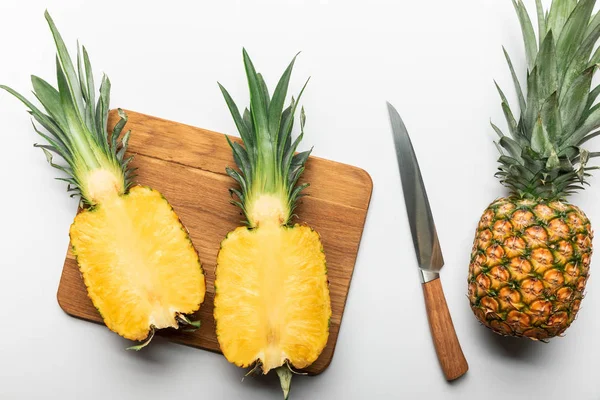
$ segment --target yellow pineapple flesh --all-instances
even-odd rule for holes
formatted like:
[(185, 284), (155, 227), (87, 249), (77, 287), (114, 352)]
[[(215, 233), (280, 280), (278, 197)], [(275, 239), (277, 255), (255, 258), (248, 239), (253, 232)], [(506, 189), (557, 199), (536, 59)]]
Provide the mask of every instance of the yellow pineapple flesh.
[(175, 318), (180, 314), (191, 314), (197, 311), (205, 296), (205, 282), (198, 256), (183, 226), (167, 201), (159, 192), (143, 186), (134, 186), (126, 195), (110, 197), (94, 207), (86, 209), (77, 215), (70, 229), (72, 251), (76, 257), (90, 298), (102, 316), (108, 328), (131, 340), (142, 340), (148, 337), (151, 327), (158, 329), (170, 327), (177, 328), (180, 322)]
[(326, 344), (328, 337), (328, 325), (331, 314), (325, 260), (319, 235), (309, 227), (297, 225), (290, 227), (273, 224), (264, 224), (255, 229), (240, 227), (230, 233), (223, 242), (217, 260), (218, 266), (216, 279), (215, 312), (219, 342), (226, 358), (240, 367), (247, 367), (259, 361), (264, 373), (281, 366), (287, 361), (297, 368), (305, 368), (315, 361)]

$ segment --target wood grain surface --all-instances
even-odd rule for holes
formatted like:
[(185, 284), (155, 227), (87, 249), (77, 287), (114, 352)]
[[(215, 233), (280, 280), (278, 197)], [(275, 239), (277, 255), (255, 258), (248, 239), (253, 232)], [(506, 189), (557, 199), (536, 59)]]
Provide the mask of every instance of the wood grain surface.
[[(206, 278), (206, 299), (196, 317), (202, 321), (201, 329), (192, 333), (184, 333), (173, 330), (164, 330), (159, 333), (174, 342), (212, 351), (219, 352), (213, 317), (214, 275), (217, 253), (221, 242), (227, 233), (239, 225), (243, 218), (239, 209), (229, 203), (228, 188), (234, 185), (234, 181), (225, 174), (225, 166), (235, 166), (225, 135), (133, 112), (127, 111), (129, 120), (125, 128), (132, 130), (128, 152), (135, 155), (134, 166), (139, 167), (137, 182), (158, 190), (165, 196), (189, 231), (192, 240), (199, 253)], [(320, 233), (326, 254), (332, 306), (329, 342), (318, 360), (305, 371), (311, 374), (319, 374), (327, 368), (333, 356), (372, 191), (372, 180), (365, 170), (327, 160), (311, 157), (301, 182), (311, 182), (295, 213), (299, 216), (298, 222), (306, 223)], [(60, 307), (70, 315), (102, 324), (102, 319), (89, 298), (73, 255), (68, 250), (57, 296)], [(114, 109), (109, 116), (109, 128), (119, 119)]]
[(440, 364), (446, 379), (449, 381), (455, 380), (465, 374), (468, 370), (468, 364), (461, 348), (448, 308), (440, 279), (438, 278), (422, 285), (424, 294), (428, 317), (430, 327), (433, 341)]

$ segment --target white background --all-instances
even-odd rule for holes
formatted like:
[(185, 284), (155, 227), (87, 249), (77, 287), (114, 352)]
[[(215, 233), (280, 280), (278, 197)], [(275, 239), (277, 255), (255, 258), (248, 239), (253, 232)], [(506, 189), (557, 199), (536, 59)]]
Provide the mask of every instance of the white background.
[[(215, 81), (223, 82), (240, 105), (248, 102), (241, 55), (244, 45), (272, 88), (295, 52), (302, 50), (291, 82), (295, 94), (309, 75), (313, 77), (303, 99), (308, 119), (304, 148), (314, 145), (314, 155), (366, 168), (375, 182), (372, 201), (333, 362), (327, 371), (318, 377), (294, 377), (291, 399), (530, 399), (600, 399), (600, 318), (600, 285), (594, 267), (581, 313), (566, 335), (547, 344), (499, 338), (479, 325), (468, 306), (466, 281), (470, 249), (476, 224), (487, 203), (506, 193), (493, 177), (497, 156), (490, 119), (505, 127), (493, 81), (495, 77), (516, 105), (512, 84), (500, 47), (505, 44), (522, 79), (524, 74), (524, 52), (517, 20), (509, 0), (364, 1), (332, 0), (310, 1), (116, 1), (1, 0), (0, 5), (0, 81), (28, 94), (32, 72), (54, 82), (54, 47), (42, 13), (48, 7), (71, 50), (77, 38), (88, 47), (97, 76), (106, 71), (113, 84), (111, 107), (121, 107), (230, 134), (236, 131)], [(55, 298), (76, 205), (34, 144), (38, 140), (23, 106), (6, 93), (0, 93), (0, 193), (0, 399), (62, 398), (67, 399), (281, 399), (275, 376), (241, 381), (244, 372), (226, 362), (221, 356), (157, 340), (139, 354), (123, 350), (129, 344), (106, 328), (69, 317), (60, 310)], [(466, 377), (450, 385), (444, 381), (431, 343), (385, 105), (387, 99), (398, 108), (408, 127), (421, 163), (446, 262), (442, 277), (456, 329), (471, 368)], [(598, 185), (571, 199), (594, 221), (600, 221), (600, 183), (597, 177), (590, 182)], [(533, 12), (534, 0), (525, 1)]]

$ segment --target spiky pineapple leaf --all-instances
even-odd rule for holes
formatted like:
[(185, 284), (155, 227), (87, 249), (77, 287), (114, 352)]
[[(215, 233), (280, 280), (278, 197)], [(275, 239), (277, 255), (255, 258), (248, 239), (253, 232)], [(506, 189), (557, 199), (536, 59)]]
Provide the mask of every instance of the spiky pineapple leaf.
[(548, 31), (552, 31), (556, 37), (560, 37), (563, 28), (568, 18), (577, 4), (577, 0), (556, 0), (552, 1), (550, 10), (548, 15), (547, 28)]
[(508, 53), (503, 46), (503, 51), (508, 65), (510, 70), (513, 81), (518, 98), (520, 110), (524, 110), (526, 108), (526, 104), (521, 85), (515, 72), (512, 62)]
[[(96, 106), (95, 101), (92, 67), (86, 50), (77, 45), (77, 68), (76, 70), (65, 44), (50, 16), (46, 11), (45, 15), (56, 45), (56, 69), (57, 89), (42, 78), (35, 76), (31, 78), (34, 94), (48, 114), (43, 112), (19, 93), (5, 85), (0, 86), (25, 104), (33, 118), (46, 132), (44, 132), (33, 123), (34, 131), (47, 141), (48, 145), (36, 145), (44, 150), (47, 158), (50, 151), (59, 155), (69, 164), (63, 171), (73, 178), (59, 178), (74, 185), (85, 203), (94, 204), (94, 200), (88, 197), (90, 193), (86, 188), (86, 180), (90, 172), (98, 168), (102, 168), (115, 175), (117, 181), (122, 179), (124, 191), (132, 184), (133, 170), (123, 161), (129, 136), (127, 133), (114, 147), (110, 145), (106, 126), (109, 106), (110, 83), (105, 76), (100, 89), (100, 97)], [(56, 168), (56, 164), (50, 159), (51, 165)], [(119, 133), (123, 126), (118, 126)]]
[(285, 102), (289, 85), (291, 75), (297, 54), (292, 60), (282, 75), (277, 85), (272, 99), (268, 117), (269, 131), (276, 135), (276, 139), (275, 143), (277, 144), (279, 140), (279, 136), (278, 134)]
[(532, 23), (527, 13), (526, 9), (521, 0), (512, 0), (514, 8), (517, 12), (523, 35), (524, 42), (526, 51), (526, 55), (528, 64), (530, 70), (533, 68), (535, 61), (537, 53), (537, 43)]
[(537, 94), (542, 102), (558, 90), (558, 80), (557, 61), (554, 38), (552, 32), (549, 32), (545, 38), (535, 61), (536, 71), (538, 81), (536, 86), (537, 90)]
[[(269, 129), (267, 115), (267, 106), (264, 99), (262, 89), (254, 66), (245, 49), (243, 49), (243, 56), (246, 73), (247, 78), (250, 90), (250, 101), (254, 125), (258, 135), (269, 135)], [(271, 143), (266, 141), (263, 143)]]
[(566, 120), (562, 117), (561, 112), (562, 108), (559, 107), (558, 92), (554, 92), (544, 103), (541, 109), (540, 115), (545, 131), (547, 132), (550, 143), (555, 143), (560, 139), (563, 129), (561, 121)]
[[(242, 138), (243, 146), (227, 138), (229, 144), (232, 149), (234, 160), (240, 172), (228, 167), (225, 172), (240, 185), (240, 190), (234, 188), (229, 192), (240, 201), (231, 200), (233, 204), (240, 206), (248, 219), (248, 225), (254, 227), (257, 221), (253, 219), (252, 208), (249, 204), (264, 195), (274, 196), (281, 201), (282, 207), (280, 219), (287, 223), (291, 220), (296, 202), (306, 185), (297, 185), (299, 178), (303, 171), (310, 152), (295, 153), (302, 138), (306, 119), (303, 108), (300, 114), (300, 134), (293, 142), (291, 138), (295, 112), (299, 102), (292, 97), (289, 106), (285, 106), (291, 75), (296, 58), (294, 57), (280, 78), (271, 98), (263, 76), (257, 72), (245, 49), (242, 54), (250, 93), (250, 107), (245, 110), (242, 116), (230, 95), (223, 86), (219, 85)], [(297, 98), (300, 98), (306, 86), (306, 82)]]
[(587, 104), (587, 100), (590, 90), (595, 67), (587, 69), (584, 73), (578, 76), (573, 83), (565, 93), (560, 104), (561, 120), (565, 122), (565, 132), (573, 132), (579, 123), (580, 119), (584, 112)]
[(583, 39), (592, 15), (595, 0), (580, 0), (567, 20), (557, 40), (556, 46), (557, 62), (557, 66), (560, 71), (564, 71), (579, 47)]
[(541, 47), (542, 46), (542, 42), (547, 32), (546, 22), (546, 18), (541, 0), (536, 0), (536, 9), (538, 26), (538, 30), (539, 46)]
[[(590, 56), (594, 47), (600, 36), (600, 25), (597, 25), (583, 41), (574, 55), (567, 68), (564, 74), (563, 82), (561, 88), (561, 94), (565, 94), (570, 88), (575, 80), (590, 67)], [(595, 66), (595, 63), (591, 64)]]

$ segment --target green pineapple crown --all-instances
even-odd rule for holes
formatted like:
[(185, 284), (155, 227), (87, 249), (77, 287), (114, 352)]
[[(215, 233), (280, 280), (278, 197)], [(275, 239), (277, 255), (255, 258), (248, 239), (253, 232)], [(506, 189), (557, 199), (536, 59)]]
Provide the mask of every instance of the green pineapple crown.
[[(26, 105), (34, 120), (48, 132), (42, 132), (32, 120), (34, 129), (48, 144), (34, 144), (43, 150), (50, 165), (69, 175), (55, 179), (68, 182), (68, 191), (74, 192), (71, 196), (80, 195), (85, 204), (94, 205), (110, 192), (124, 194), (132, 184), (134, 169), (129, 167), (132, 157), (125, 158), (130, 132), (120, 135), (127, 120), (125, 113), (119, 109), (120, 121), (115, 125), (110, 139), (107, 130), (107, 121), (109, 108), (110, 84), (108, 77), (104, 74), (99, 91), (100, 95), (96, 105), (95, 102), (93, 73), (86, 47), (77, 47), (77, 73), (64, 42), (47, 10), (45, 16), (55, 41), (57, 52), (56, 62), (58, 90), (40, 77), (31, 76), (35, 96), (43, 106), (45, 113), (13, 89), (0, 85), (4, 89), (16, 97)], [(53, 153), (58, 155), (66, 161), (67, 166), (53, 163)]]
[(502, 90), (497, 85), (510, 135), (506, 136), (493, 122), (492, 127), (501, 138), (496, 144), (501, 154), (499, 171), (496, 175), (516, 196), (549, 199), (560, 199), (583, 188), (590, 170), (598, 168), (586, 166), (589, 159), (600, 155), (600, 153), (591, 153), (581, 147), (584, 143), (600, 134), (600, 105), (595, 105), (595, 101), (600, 93), (600, 85), (591, 90), (593, 77), (600, 59), (600, 49), (593, 50), (600, 35), (600, 13), (593, 14), (595, 0), (553, 0), (549, 11), (544, 11), (540, 0), (536, 0), (538, 28), (538, 41), (530, 18), (521, 0), (512, 0), (522, 28), (527, 60), (527, 93), (523, 92), (508, 53), (504, 52), (516, 89), (521, 115), (517, 121)]
[(219, 85), (243, 142), (244, 146), (227, 138), (240, 172), (228, 167), (225, 172), (241, 186), (239, 190), (235, 188), (230, 189), (231, 195), (239, 199), (231, 201), (243, 210), (249, 225), (253, 227), (270, 219), (281, 224), (287, 224), (291, 218), (298, 199), (309, 183), (297, 185), (311, 151), (306, 151), (295, 154), (297, 148), (303, 137), (306, 117), (302, 107), (300, 113), (300, 134), (293, 142), (291, 136), (295, 113), (308, 79), (296, 100), (292, 97), (290, 105), (284, 109), (290, 79), (296, 56), (291, 62), (281, 77), (271, 98), (261, 73), (257, 73), (250, 58), (244, 48), (243, 57), (250, 94), (250, 109), (246, 108), (242, 116), (237, 106), (225, 88)]

